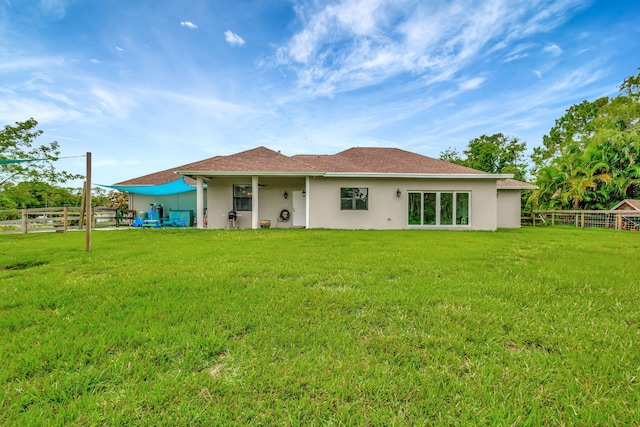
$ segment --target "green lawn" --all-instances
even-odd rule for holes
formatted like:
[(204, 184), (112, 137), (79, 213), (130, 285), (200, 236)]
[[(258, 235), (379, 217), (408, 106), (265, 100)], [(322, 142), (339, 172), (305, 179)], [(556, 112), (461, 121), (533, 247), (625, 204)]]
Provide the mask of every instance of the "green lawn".
[(284, 230), (150, 230), (94, 231), (92, 253), (85, 252), (83, 232), (0, 235), (0, 425), (206, 425), (348, 425), (640, 425), (640, 234), (614, 231), (531, 228), (496, 232)]

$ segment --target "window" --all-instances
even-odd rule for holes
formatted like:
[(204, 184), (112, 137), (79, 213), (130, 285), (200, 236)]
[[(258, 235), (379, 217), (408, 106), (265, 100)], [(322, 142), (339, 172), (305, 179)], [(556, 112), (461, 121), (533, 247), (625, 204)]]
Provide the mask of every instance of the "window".
[(238, 211), (252, 211), (252, 185), (233, 185), (233, 210)]
[(368, 210), (368, 188), (341, 188), (341, 210)]
[(464, 226), (469, 225), (470, 199), (470, 192), (408, 192), (408, 225), (415, 225), (446, 226)]

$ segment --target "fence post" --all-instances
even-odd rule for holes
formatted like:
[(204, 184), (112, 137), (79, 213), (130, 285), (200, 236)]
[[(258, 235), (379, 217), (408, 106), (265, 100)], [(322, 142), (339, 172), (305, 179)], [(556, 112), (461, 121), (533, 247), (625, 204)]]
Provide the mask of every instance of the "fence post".
[(555, 226), (555, 212), (552, 211), (551, 214), (551, 223), (552, 227)]
[(581, 214), (581, 229), (584, 229), (585, 227), (585, 215), (583, 211)]
[(620, 213), (616, 213), (615, 216), (615, 228), (617, 231), (621, 231), (622, 227), (622, 218)]
[(532, 212), (532, 226), (535, 227), (536, 225), (535, 216), (535, 212)]
[(27, 214), (27, 210), (28, 209), (24, 208), (22, 210), (22, 232), (23, 234), (27, 234), (28, 226)]
[(65, 205), (63, 208), (63, 231), (65, 234), (68, 230), (68, 207)]

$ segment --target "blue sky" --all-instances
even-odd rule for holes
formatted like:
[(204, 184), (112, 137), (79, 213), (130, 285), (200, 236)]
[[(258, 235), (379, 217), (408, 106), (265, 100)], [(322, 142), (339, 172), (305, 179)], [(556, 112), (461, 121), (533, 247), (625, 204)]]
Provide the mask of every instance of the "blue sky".
[[(36, 118), (44, 134), (38, 142), (59, 141), (63, 157), (93, 152), (93, 182), (108, 184), (217, 155), (226, 155), (263, 145), (286, 154), (334, 153), (353, 146), (397, 147), (434, 157), (450, 146), (462, 150), (473, 137), (500, 132), (525, 140), (529, 149), (541, 144), (542, 138), (569, 106), (583, 100), (614, 94), (624, 78), (637, 73), (640, 60), (640, 4), (634, 0), (416, 0), (297, 0), (285, 1), (273, 0), (0, 0), (0, 125)], [(83, 174), (84, 159), (60, 159), (59, 168)]]

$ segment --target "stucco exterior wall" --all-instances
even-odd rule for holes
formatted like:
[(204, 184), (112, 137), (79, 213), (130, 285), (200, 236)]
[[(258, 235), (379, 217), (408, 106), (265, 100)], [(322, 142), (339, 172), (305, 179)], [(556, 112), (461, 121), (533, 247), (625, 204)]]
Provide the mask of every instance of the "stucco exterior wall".
[(497, 216), (498, 224), (498, 228), (521, 228), (521, 190), (511, 189), (500, 189), (498, 192), (498, 212)]
[[(496, 190), (496, 180), (476, 179), (396, 179), (374, 178), (343, 178), (311, 177), (307, 194), (309, 206), (309, 228), (362, 229), (404, 229), (425, 228), (481, 230), (494, 230), (498, 228), (516, 228), (520, 226), (520, 190)], [(466, 226), (430, 226), (408, 225), (408, 191), (466, 191), (470, 193), (470, 224)], [(286, 209), (293, 215), (293, 191), (302, 191), (305, 187), (305, 177), (259, 177), (258, 220), (271, 220), (271, 227), (291, 228), (294, 221), (279, 222), (280, 211)], [(226, 228), (227, 216), (233, 205), (233, 184), (251, 185), (251, 176), (213, 177), (208, 179), (205, 200), (208, 228)], [(154, 196), (132, 195), (132, 208), (139, 212), (147, 212), (151, 203), (162, 204), (167, 212), (171, 209), (196, 211), (196, 191), (165, 196)], [(340, 191), (341, 187), (368, 187), (369, 210), (340, 210)], [(252, 211), (239, 211), (238, 224), (239, 228), (252, 228)], [(401, 189), (401, 198), (396, 195), (397, 189)], [(285, 191), (289, 197), (284, 198)]]
[[(431, 226), (408, 226), (408, 191), (470, 191), (470, 222), (469, 226), (435, 227), (442, 229), (495, 230), (497, 226), (496, 180), (448, 179), (395, 179), (373, 178), (311, 178), (308, 195), (310, 213), (309, 228), (372, 229), (396, 229), (435, 228)], [(359, 187), (368, 188), (369, 210), (340, 210), (340, 191), (341, 187)], [(401, 198), (396, 197), (397, 189), (401, 189)]]
[[(292, 214), (292, 192), (304, 190), (305, 178), (259, 177), (259, 193), (258, 202), (259, 220), (271, 220), (271, 228), (288, 228), (292, 226), (292, 220), (278, 223), (278, 219), (282, 210), (287, 209)], [(251, 185), (251, 176), (238, 176), (236, 177), (212, 177), (207, 182), (207, 204), (208, 228), (225, 228), (227, 224), (228, 213), (233, 207), (233, 185)], [(252, 211), (238, 211), (238, 217), (237, 224), (239, 228), (252, 228)], [(288, 194), (288, 199), (284, 198), (285, 190)]]

